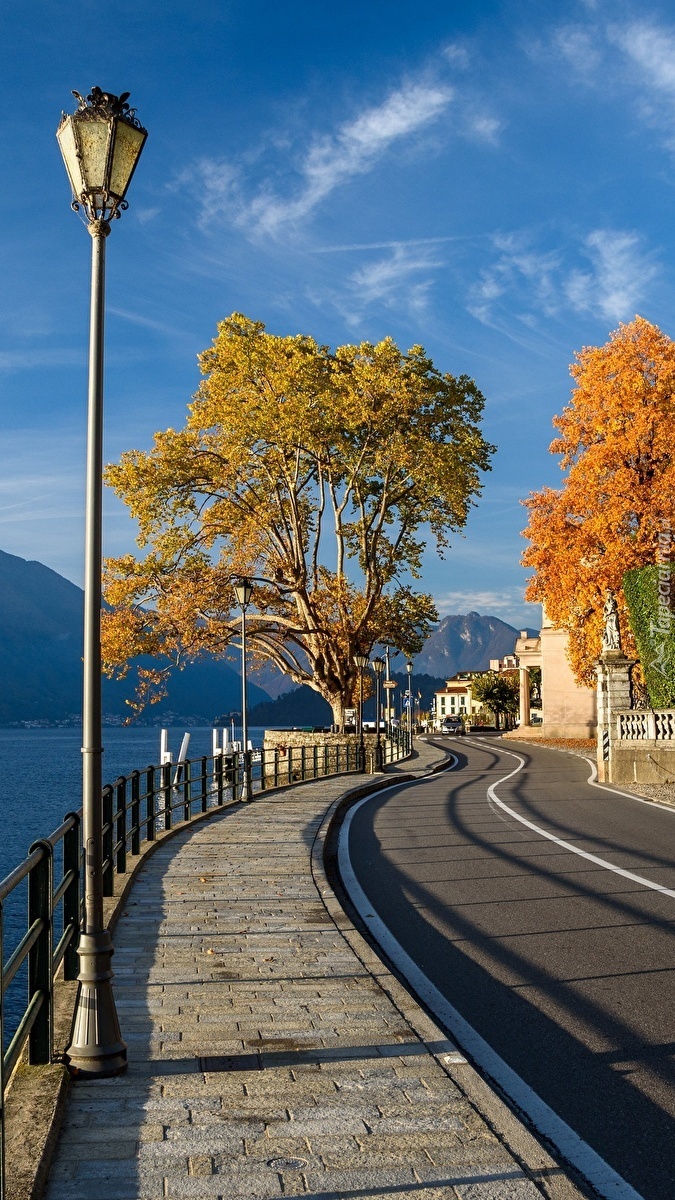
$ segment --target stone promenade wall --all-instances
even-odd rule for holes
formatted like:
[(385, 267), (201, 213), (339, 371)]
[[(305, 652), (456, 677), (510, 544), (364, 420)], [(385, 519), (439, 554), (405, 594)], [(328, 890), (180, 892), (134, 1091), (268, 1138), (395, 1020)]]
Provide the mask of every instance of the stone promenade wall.
[(629, 785), (633, 783), (660, 785), (675, 782), (675, 742), (665, 745), (663, 741), (649, 740), (641, 740), (613, 739), (611, 750), (611, 783)]
[[(265, 751), (265, 780), (270, 782), (278, 773), (280, 782), (297, 782), (303, 778), (303, 763), (306, 777), (313, 775), (315, 762), (318, 775), (334, 774), (338, 770), (346, 769), (345, 764), (346, 754), (345, 747), (349, 747), (350, 764), (356, 769), (359, 741), (358, 733), (349, 734), (324, 732), (315, 733), (298, 730), (266, 730), (263, 747)], [(364, 741), (366, 756), (366, 772), (372, 772), (377, 736), (373, 733), (364, 733)], [(391, 757), (392, 745), (385, 737), (381, 736), (383, 751), (388, 750), (387, 759)], [(278, 750), (277, 763), (270, 758), (270, 751)]]

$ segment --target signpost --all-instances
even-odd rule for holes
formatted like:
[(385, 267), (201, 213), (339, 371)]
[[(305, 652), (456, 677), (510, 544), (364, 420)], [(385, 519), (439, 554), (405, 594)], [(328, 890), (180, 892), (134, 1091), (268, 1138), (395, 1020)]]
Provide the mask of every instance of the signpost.
[(385, 679), (382, 686), (386, 691), (386, 706), (384, 712), (385, 725), (390, 725), (395, 717), (395, 710), (394, 695), (390, 695), (397, 686), (397, 682), (389, 679)]

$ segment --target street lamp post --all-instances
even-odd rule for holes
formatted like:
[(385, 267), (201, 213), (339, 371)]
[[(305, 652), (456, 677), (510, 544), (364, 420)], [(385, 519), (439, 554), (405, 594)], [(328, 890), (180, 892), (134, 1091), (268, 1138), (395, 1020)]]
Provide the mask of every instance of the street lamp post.
[(244, 758), (244, 769), (242, 783), (242, 799), (248, 801), (251, 797), (250, 767), (248, 753), (247, 697), (246, 630), (246, 610), (250, 602), (253, 590), (252, 580), (242, 577), (235, 585), (234, 589), (238, 603), (241, 609), (241, 645), (242, 701), (242, 742)]
[(354, 656), (354, 661), (359, 671), (359, 707), (358, 711), (359, 729), (359, 767), (362, 772), (365, 771), (365, 745), (363, 727), (364, 683), (364, 671), (368, 664), (369, 660), (368, 655), (359, 653)]
[(371, 666), (375, 674), (376, 680), (376, 734), (375, 757), (375, 771), (383, 771), (383, 762), (380, 727), (380, 712), (381, 680), (382, 675), (385, 668), (385, 660), (380, 657), (376, 657), (371, 662)]
[(83, 682), (83, 787), (84, 913), (78, 946), (80, 971), (71, 1042), (65, 1054), (69, 1072), (84, 1077), (104, 1077), (121, 1073), (127, 1064), (126, 1045), (121, 1036), (111, 981), (112, 941), (103, 921), (101, 671), (102, 462), (105, 246), (112, 222), (128, 206), (125, 195), (148, 134), (126, 102), (129, 94), (113, 95), (94, 87), (86, 98), (74, 93), (80, 104), (74, 115), (63, 114), (56, 134), (73, 193), (72, 207), (85, 213), (92, 244), (86, 487)]
[(408, 679), (407, 695), (408, 709), (408, 729), (411, 747), (412, 745), (413, 719), (413, 706), (412, 681), (413, 663), (409, 659), (406, 664), (406, 668)]

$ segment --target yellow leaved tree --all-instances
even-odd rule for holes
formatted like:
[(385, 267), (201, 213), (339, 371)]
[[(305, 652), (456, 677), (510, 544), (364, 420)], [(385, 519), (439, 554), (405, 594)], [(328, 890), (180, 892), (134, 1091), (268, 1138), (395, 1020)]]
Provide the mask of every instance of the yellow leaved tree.
[(450, 533), (463, 527), (493, 450), (479, 431), (484, 399), (471, 379), (441, 374), (419, 346), (403, 354), (389, 338), (376, 345), (342, 346), (334, 354), (307, 336), (279, 337), (238, 313), (221, 323), (212, 346), (199, 357), (203, 378), (183, 429), (158, 432), (151, 451), (128, 451), (106, 477), (138, 522), (142, 557), (127, 555), (106, 562), (105, 594), (109, 609), (103, 617), (104, 658), (109, 672), (124, 673), (134, 656), (149, 654), (164, 662), (162, 671), (141, 672), (140, 704), (161, 694), (166, 671), (206, 652), (223, 653), (239, 630), (232, 585), (239, 576), (253, 577), (255, 586), (248, 624), (251, 646), (259, 660), (269, 660), (299, 684), (308, 683), (332, 705), (335, 722), (341, 726), (345, 706), (353, 703), (358, 677), (353, 655), (386, 640), (408, 654), (417, 653), (437, 616), (431, 596), (415, 591), (408, 580), (419, 577), (425, 527), (431, 530), (441, 555)]

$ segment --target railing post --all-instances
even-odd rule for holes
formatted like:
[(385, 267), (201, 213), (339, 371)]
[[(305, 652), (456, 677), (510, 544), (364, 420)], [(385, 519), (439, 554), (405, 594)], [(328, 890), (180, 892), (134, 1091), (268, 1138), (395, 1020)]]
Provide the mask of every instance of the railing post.
[(224, 801), (223, 772), (223, 755), (219, 754), (214, 759), (214, 773), (216, 786), (217, 802), (217, 806), (222, 806)]
[(313, 777), (315, 780), (318, 776), (318, 745), (314, 742), (313, 749)]
[(76, 813), (67, 813), (64, 820), (72, 819), (74, 823), (71, 829), (63, 836), (63, 875), (73, 872), (73, 879), (64, 892), (63, 901), (63, 921), (64, 931), (72, 925), (72, 934), (64, 955), (64, 979), (69, 980), (77, 979), (79, 971), (79, 958), (77, 954), (77, 942), (81, 916), (80, 893), (81, 865), (80, 838), (80, 816)]
[(146, 775), (146, 839), (154, 842), (156, 833), (155, 810), (155, 769), (152, 765), (147, 768)]
[(245, 748), (243, 757), (244, 765), (244, 798), (248, 801), (253, 800), (252, 777), (252, 757), (253, 751)]
[(131, 772), (131, 851), (132, 855), (138, 855), (140, 852), (140, 773), (137, 769)]
[(161, 786), (163, 799), (164, 821), (164, 829), (169, 830), (172, 826), (172, 796), (171, 773), (171, 763), (164, 763), (161, 767), (161, 775), (162, 781)]
[(328, 743), (324, 743), (323, 752), (323, 772), (324, 776), (328, 776), (329, 772), (329, 748)]
[(279, 785), (279, 751), (278, 747), (274, 747), (274, 786), (276, 789)]
[(190, 760), (186, 760), (184, 764), (183, 793), (184, 821), (189, 822), (191, 818), (191, 764)]
[(126, 872), (126, 778), (121, 775), (115, 783), (116, 801), (116, 840), (117, 844), (116, 861), (116, 870), (119, 875)]
[(204, 755), (201, 759), (201, 812), (207, 812), (207, 800), (208, 796), (207, 789), (207, 757)]
[(266, 759), (265, 755), (266, 755), (265, 747), (263, 746), (260, 751), (260, 790), (263, 791), (266, 787)]
[(42, 1003), (29, 1035), (29, 1060), (31, 1064), (45, 1064), (51, 1062), (53, 1029), (52, 960), (53, 953), (52, 938), (52, 908), (53, 886), (52, 876), (53, 850), (49, 842), (42, 840), (33, 843), (29, 851), (42, 850), (42, 858), (30, 872), (28, 878), (28, 913), (29, 927), (36, 921), (41, 922), (42, 927), (35, 943), (29, 952), (28, 965), (28, 992), (29, 1004), (37, 993), (42, 993)]
[(301, 747), (301, 777), (304, 782), (306, 775), (306, 747), (304, 742)]
[(234, 754), (226, 756), (224, 764), (224, 783), (227, 788), (232, 790), (231, 799), (236, 801), (236, 790), (235, 785), (236, 781), (234, 771)]
[[(4, 1032), (4, 1000), (2, 983), (0, 979), (0, 1047), (3, 1051), (0, 1055), (0, 1199), (4, 1200), (6, 1194), (5, 1157), (5, 1112), (4, 1047), (5, 1043)], [(4, 913), (2, 900), (0, 902), (0, 964), (4, 964), (3, 929)]]
[(113, 789), (111, 785), (105, 785), (102, 794), (102, 819), (103, 823), (102, 840), (102, 855), (103, 859), (102, 876), (103, 896), (110, 896), (114, 895), (114, 885), (113, 881), (114, 871), (113, 844), (114, 839), (113, 822)]
[(289, 745), (288, 750), (288, 782), (290, 785), (293, 781), (293, 755), (294, 747), (291, 745)]

